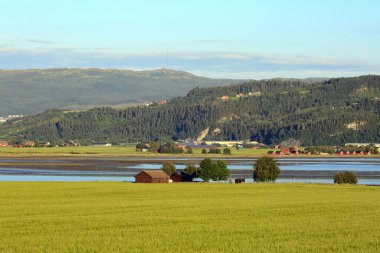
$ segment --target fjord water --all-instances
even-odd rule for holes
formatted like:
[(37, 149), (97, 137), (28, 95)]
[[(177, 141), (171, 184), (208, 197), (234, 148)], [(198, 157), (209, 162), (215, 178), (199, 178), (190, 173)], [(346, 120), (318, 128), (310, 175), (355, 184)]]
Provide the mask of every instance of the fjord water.
[[(287, 157), (283, 158), (276, 158), (282, 172), (277, 182), (298, 182), (321, 183), (333, 183), (332, 177), (335, 172), (348, 170), (358, 174), (359, 184), (363, 184), (380, 185), (380, 158), (355, 158), (351, 157), (333, 158), (328, 158)], [(8, 164), (7, 168), (0, 168), (0, 181), (122, 181), (133, 182), (135, 174), (144, 169), (160, 169), (162, 158), (145, 158), (119, 158), (124, 161), (132, 163), (125, 166), (109, 166), (97, 167), (91, 170), (69, 169), (59, 169), (52, 166), (48, 168), (29, 168), (12, 166), (12, 162), (20, 162), (20, 160), (7, 160)], [(252, 166), (256, 159), (242, 158), (225, 158), (231, 171), (231, 178), (246, 178), (248, 182), (252, 182)], [(183, 170), (188, 163), (199, 164), (200, 158), (164, 158), (174, 162), (178, 170)], [(45, 159), (37, 160), (33, 159), (33, 163), (50, 163), (61, 164), (66, 161), (57, 159), (53, 160)], [(26, 165), (28, 162), (28, 158), (21, 161)]]

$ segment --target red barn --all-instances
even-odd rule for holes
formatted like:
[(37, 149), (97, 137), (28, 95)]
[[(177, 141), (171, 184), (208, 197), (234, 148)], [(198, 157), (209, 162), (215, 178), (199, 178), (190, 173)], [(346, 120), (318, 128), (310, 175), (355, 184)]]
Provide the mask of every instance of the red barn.
[(8, 142), (4, 141), (0, 141), (0, 147), (7, 147), (8, 146)]
[(168, 183), (169, 181), (169, 177), (164, 171), (160, 170), (144, 170), (140, 172), (135, 176), (135, 182), (138, 183)]
[(175, 182), (181, 182), (182, 180), (182, 175), (180, 173), (176, 173), (176, 174), (172, 176), (172, 181)]
[(245, 183), (245, 179), (243, 178), (236, 178), (235, 180), (235, 184)]

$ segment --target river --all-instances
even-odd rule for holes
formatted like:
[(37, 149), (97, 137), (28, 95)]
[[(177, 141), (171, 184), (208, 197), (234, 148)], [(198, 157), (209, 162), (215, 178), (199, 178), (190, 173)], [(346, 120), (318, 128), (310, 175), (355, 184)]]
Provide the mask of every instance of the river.
[[(44, 159), (24, 158), (20, 159), (12, 158), (4, 158), (0, 159), (0, 181), (120, 181), (133, 182), (135, 174), (144, 169), (160, 169), (162, 161), (173, 161), (179, 171), (190, 163), (196, 165), (201, 161), (201, 158), (178, 158), (156, 157), (129, 157), (127, 158), (102, 158), (86, 159), (64, 158)], [(333, 183), (332, 177), (336, 172), (348, 170), (354, 172), (358, 176), (360, 184), (380, 185), (380, 158), (364, 158), (360, 157), (356, 158), (351, 157), (333, 158), (286, 157), (276, 158), (281, 170), (281, 174), (277, 182), (298, 182), (321, 183)], [(245, 178), (247, 182), (252, 182), (252, 166), (256, 159), (248, 158), (225, 158), (231, 173), (231, 178)]]

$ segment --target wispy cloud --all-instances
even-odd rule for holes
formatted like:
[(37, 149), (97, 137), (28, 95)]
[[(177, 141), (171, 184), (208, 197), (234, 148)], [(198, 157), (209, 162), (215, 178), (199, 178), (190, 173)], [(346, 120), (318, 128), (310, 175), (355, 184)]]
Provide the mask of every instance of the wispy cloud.
[(56, 44), (55, 42), (46, 40), (35, 39), (31, 38), (27, 38), (26, 40), (25, 38), (25, 41), (30, 43), (37, 44), (45, 44), (43, 45), (50, 44)]
[(0, 46), (0, 54), (8, 53), (12, 53), (17, 51), (17, 50), (11, 47), (8, 47)]

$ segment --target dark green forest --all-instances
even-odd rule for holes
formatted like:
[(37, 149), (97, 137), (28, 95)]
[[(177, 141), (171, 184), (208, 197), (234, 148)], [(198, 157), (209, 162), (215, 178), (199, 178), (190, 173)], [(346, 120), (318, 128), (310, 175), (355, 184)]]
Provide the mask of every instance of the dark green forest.
[(298, 80), (274, 80), (251, 81), (236, 85), (221, 87), (192, 89), (186, 96), (173, 98), (168, 104), (117, 109), (107, 107), (91, 109), (87, 111), (66, 113), (60, 110), (50, 110), (41, 114), (7, 122), (0, 126), (0, 137), (14, 141), (25, 139), (44, 141), (78, 139), (83, 143), (89, 143), (93, 141), (107, 141), (116, 143), (150, 141), (164, 138), (173, 140), (196, 139), (203, 130), (210, 129), (205, 139), (220, 140), (252, 140), (268, 144), (274, 144), (292, 138), (300, 140), (302, 145), (339, 145), (349, 142), (380, 142), (380, 76), (364, 76), (352, 78), (338, 78), (313, 82)]

